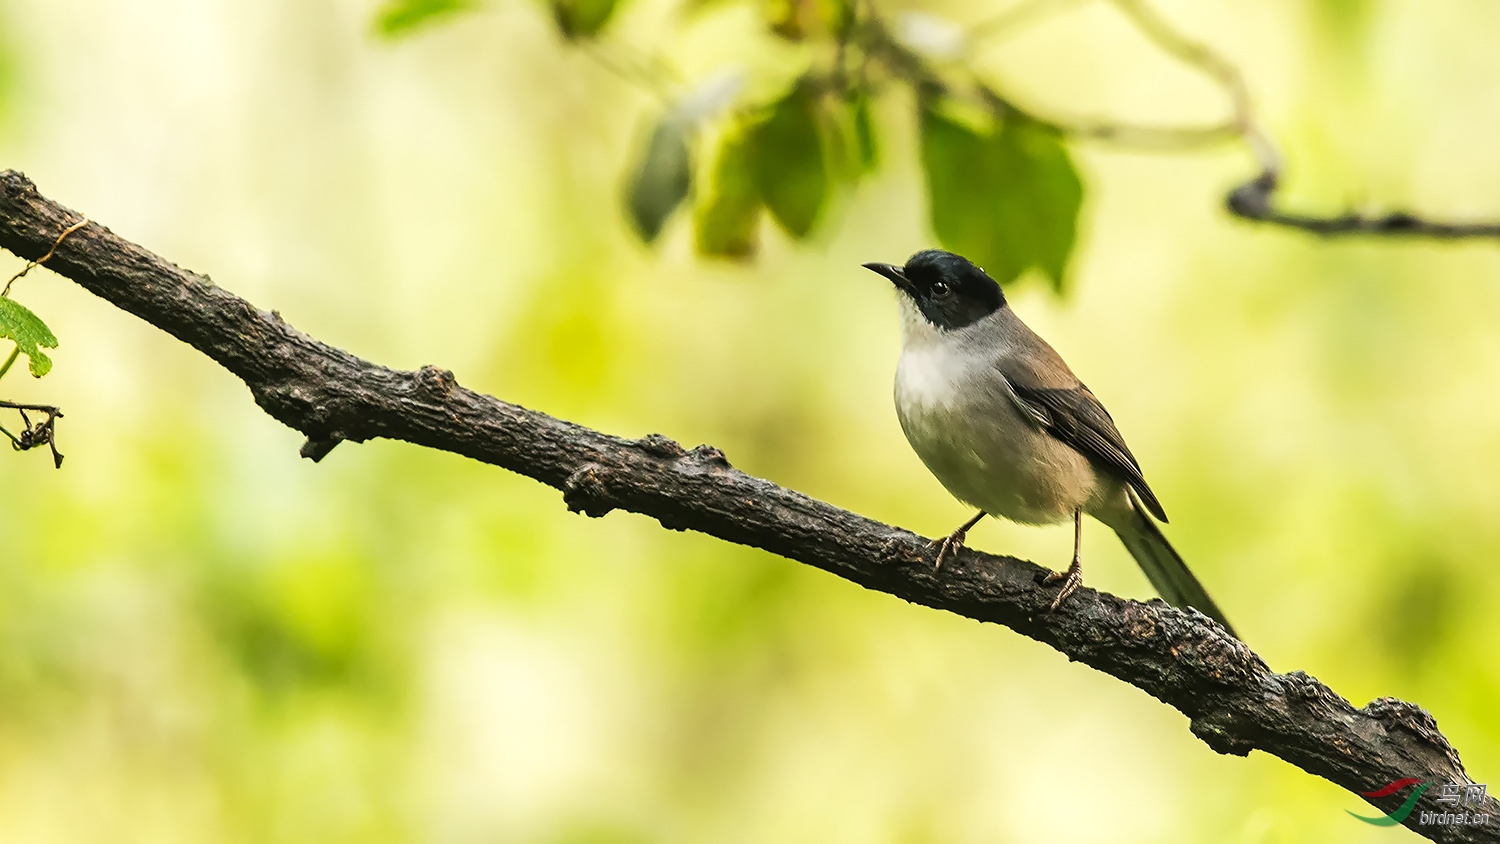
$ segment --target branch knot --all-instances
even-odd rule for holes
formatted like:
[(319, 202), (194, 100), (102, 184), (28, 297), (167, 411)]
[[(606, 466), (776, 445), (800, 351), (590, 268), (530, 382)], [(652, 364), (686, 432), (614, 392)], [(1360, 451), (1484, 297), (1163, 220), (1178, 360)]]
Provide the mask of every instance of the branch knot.
[(1383, 724), (1388, 731), (1403, 731), (1443, 755), (1447, 762), (1460, 772), (1465, 771), (1456, 750), (1440, 732), (1435, 717), (1423, 708), (1403, 700), (1392, 697), (1382, 697), (1371, 701), (1361, 711)]
[(570, 512), (581, 512), (590, 517), (599, 518), (613, 510), (614, 506), (606, 500), (609, 494), (605, 480), (608, 471), (596, 463), (587, 463), (571, 474), (563, 483), (564, 501)]
[(682, 457), (687, 453), (680, 444), (670, 438), (658, 433), (652, 433), (635, 441), (636, 445), (644, 451), (652, 456), (664, 459), (674, 459)]
[(691, 451), (690, 455), (696, 462), (718, 468), (725, 469), (731, 468), (731, 465), (724, 453), (716, 447), (706, 444), (700, 444)]
[(452, 371), (444, 369), (431, 365), (427, 365), (420, 368), (415, 374), (415, 379), (418, 386), (426, 392), (439, 396), (447, 395), (458, 384)]

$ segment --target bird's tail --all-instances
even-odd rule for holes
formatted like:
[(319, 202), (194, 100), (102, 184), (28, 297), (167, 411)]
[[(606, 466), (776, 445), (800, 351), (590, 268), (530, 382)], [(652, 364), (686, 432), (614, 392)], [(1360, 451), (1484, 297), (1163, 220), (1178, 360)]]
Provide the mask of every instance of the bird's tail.
[(1176, 607), (1192, 607), (1219, 622), (1233, 635), (1237, 635), (1222, 612), (1165, 537), (1131, 490), (1132, 511), (1130, 516), (1112, 527), (1163, 599)]

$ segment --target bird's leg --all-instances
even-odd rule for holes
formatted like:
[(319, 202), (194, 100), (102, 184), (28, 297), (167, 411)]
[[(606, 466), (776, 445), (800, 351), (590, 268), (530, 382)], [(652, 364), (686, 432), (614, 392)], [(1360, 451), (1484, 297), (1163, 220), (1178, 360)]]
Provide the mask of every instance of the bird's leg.
[(1081, 570), (1081, 561), (1082, 511), (1080, 507), (1074, 511), (1075, 532), (1075, 543), (1074, 554), (1070, 565), (1065, 572), (1052, 572), (1044, 579), (1043, 584), (1051, 584), (1061, 581), (1062, 585), (1058, 594), (1052, 602), (1049, 612), (1056, 610), (1064, 600), (1076, 591), (1082, 583)]
[(985, 511), (981, 510), (979, 512), (951, 534), (940, 540), (935, 540), (929, 543), (928, 548), (940, 546), (934, 570), (938, 569), (946, 558), (956, 554), (963, 547), (965, 538), (968, 531), (987, 515)]

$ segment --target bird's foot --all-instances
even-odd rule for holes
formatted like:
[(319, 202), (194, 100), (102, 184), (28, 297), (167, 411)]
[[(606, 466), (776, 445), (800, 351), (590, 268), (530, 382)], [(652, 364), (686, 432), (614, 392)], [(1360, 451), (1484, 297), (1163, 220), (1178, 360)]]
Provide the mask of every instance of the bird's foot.
[(1049, 613), (1056, 610), (1060, 605), (1082, 585), (1081, 560), (1076, 556), (1066, 571), (1060, 572), (1055, 571), (1047, 575), (1043, 581), (1044, 586), (1060, 582), (1062, 586), (1053, 601), (1048, 611)]
[(968, 528), (960, 528), (949, 535), (939, 540), (934, 540), (927, 545), (928, 549), (938, 547), (938, 554), (934, 567), (934, 571), (939, 569), (945, 559), (949, 559), (956, 556), (959, 550), (963, 548)]

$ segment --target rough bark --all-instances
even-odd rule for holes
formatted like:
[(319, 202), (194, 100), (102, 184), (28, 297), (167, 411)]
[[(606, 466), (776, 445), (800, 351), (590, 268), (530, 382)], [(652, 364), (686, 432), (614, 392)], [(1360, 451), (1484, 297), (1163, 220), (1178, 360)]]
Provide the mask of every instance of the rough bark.
[[(308, 436), (302, 454), (317, 461), (339, 443), (384, 437), (459, 454), (519, 473), (560, 490), (568, 509), (597, 517), (616, 509), (643, 514), (674, 530), (693, 530), (774, 553), (920, 605), (1004, 626), (1149, 693), (1189, 717), (1192, 732), (1217, 752), (1242, 756), (1259, 749), (1359, 794), (1408, 776), (1439, 783), (1471, 783), (1456, 752), (1427, 711), (1396, 698), (1379, 698), (1360, 709), (1306, 673), (1276, 674), (1261, 658), (1206, 617), (1153, 601), (1142, 604), (1083, 587), (1056, 612), (1047, 612), (1053, 590), (1038, 587), (1047, 570), (1027, 561), (966, 551), (935, 572), (927, 540), (738, 471), (712, 446), (685, 449), (665, 437), (618, 438), (462, 388), (450, 372), (431, 366), (413, 372), (392, 370), (323, 343), (196, 275), (91, 222), (60, 244), (45, 266), (201, 351), (245, 382), (257, 403), (274, 418)], [(81, 216), (42, 196), (22, 173), (0, 172), (0, 246), (25, 259), (42, 257)], [(1443, 842), (1500, 841), (1500, 803), (1490, 797), (1481, 809), (1494, 815), (1489, 826), (1417, 826), (1420, 811), (1443, 811), (1436, 786), (1428, 790), (1405, 823), (1424, 836)], [(1368, 801), (1383, 813), (1399, 807), (1408, 791)]]

